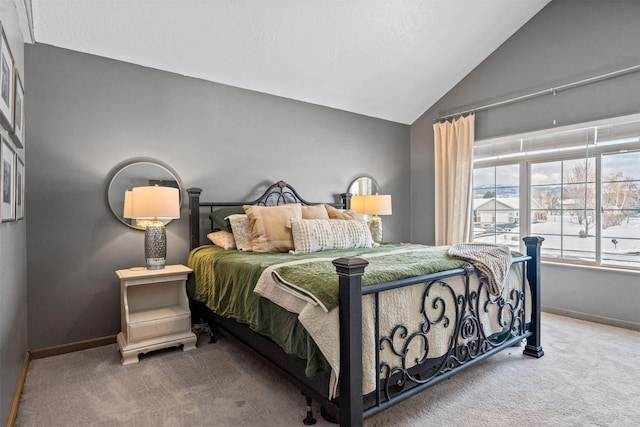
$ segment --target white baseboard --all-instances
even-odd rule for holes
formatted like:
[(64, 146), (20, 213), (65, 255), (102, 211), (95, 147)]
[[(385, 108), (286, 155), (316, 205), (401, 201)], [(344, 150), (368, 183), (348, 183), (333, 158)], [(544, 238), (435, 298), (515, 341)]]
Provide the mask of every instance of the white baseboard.
[(540, 309), (544, 312), (578, 319), (607, 325), (617, 327), (638, 331), (640, 331), (640, 323), (632, 322), (600, 316), (553, 307), (544, 306)]

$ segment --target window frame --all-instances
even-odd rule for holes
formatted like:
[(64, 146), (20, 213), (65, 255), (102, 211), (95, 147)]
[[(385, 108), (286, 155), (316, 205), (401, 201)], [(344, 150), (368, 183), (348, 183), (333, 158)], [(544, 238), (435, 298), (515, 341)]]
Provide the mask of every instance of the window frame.
[[(525, 236), (531, 235), (531, 201), (533, 193), (531, 179), (532, 165), (557, 161), (563, 161), (581, 159), (592, 159), (595, 170), (595, 221), (594, 236), (595, 240), (593, 261), (543, 255), (542, 260), (546, 262), (586, 266), (597, 268), (640, 271), (640, 266), (614, 264), (603, 262), (602, 243), (603, 210), (602, 201), (603, 184), (602, 177), (602, 160), (604, 156), (629, 152), (640, 152), (640, 137), (634, 141), (615, 144), (603, 144), (599, 146), (590, 142), (581, 145), (581, 148), (551, 152), (511, 154), (503, 156), (498, 155), (482, 159), (474, 159), (473, 169), (514, 165), (519, 165), (519, 190), (520, 226), (519, 243), (520, 251), (525, 250), (521, 239)], [(599, 127), (637, 121), (640, 122), (640, 114), (630, 115), (567, 126), (547, 129), (513, 135), (482, 139), (473, 143), (484, 145), (521, 140), (538, 136), (547, 136), (564, 132), (586, 130), (589, 135), (592, 131), (596, 141)], [(472, 209), (470, 217), (471, 231), (474, 225), (474, 214)], [(470, 238), (474, 241), (474, 236), (472, 232)], [(640, 178), (634, 176), (634, 180), (640, 180)]]

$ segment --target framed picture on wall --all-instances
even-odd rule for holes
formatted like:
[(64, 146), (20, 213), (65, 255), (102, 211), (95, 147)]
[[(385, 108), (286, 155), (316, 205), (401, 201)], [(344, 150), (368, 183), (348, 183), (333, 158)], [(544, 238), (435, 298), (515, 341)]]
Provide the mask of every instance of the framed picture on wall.
[(14, 97), (13, 120), (13, 130), (10, 135), (17, 148), (24, 148), (24, 137), (25, 133), (24, 128), (24, 88), (17, 69), (14, 72), (15, 77), (14, 82)]
[(14, 177), (16, 165), (16, 154), (10, 143), (3, 138), (2, 139), (0, 154), (0, 192), (1, 218), (2, 222), (15, 220), (15, 188)]
[(23, 160), (16, 154), (16, 163), (15, 186), (15, 202), (16, 220), (24, 219), (25, 215), (25, 207), (24, 203), (25, 197), (25, 168)]
[(0, 122), (8, 132), (13, 130), (13, 112), (14, 66), (14, 62), (6, 36), (3, 28), (0, 26), (0, 108)]

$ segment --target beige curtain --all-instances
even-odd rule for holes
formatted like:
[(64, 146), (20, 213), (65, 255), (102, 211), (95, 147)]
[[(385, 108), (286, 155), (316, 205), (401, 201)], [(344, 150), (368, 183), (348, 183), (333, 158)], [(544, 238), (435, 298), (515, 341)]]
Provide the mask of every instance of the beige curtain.
[(435, 245), (451, 245), (468, 241), (470, 234), (470, 221), (472, 196), (471, 187), (473, 160), (474, 126), (474, 116), (470, 115), (454, 121), (434, 124), (435, 202)]

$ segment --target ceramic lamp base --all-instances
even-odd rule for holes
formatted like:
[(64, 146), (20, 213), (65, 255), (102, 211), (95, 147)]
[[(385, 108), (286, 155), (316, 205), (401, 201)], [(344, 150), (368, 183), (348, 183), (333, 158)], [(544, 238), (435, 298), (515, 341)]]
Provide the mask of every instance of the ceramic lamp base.
[(369, 227), (372, 237), (372, 238), (375, 243), (381, 243), (383, 240), (383, 233), (382, 220), (380, 216), (374, 215), (371, 219), (369, 223)]
[(145, 254), (147, 269), (154, 270), (163, 269), (165, 265), (166, 251), (166, 231), (164, 225), (155, 223), (152, 225), (148, 225), (145, 230)]

